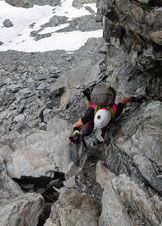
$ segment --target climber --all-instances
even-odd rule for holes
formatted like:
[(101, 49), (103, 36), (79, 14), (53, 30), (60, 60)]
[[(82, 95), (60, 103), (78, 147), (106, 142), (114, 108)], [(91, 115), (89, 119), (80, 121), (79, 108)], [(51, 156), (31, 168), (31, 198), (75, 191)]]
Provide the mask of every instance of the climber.
[[(111, 87), (107, 87), (107, 91), (105, 88), (105, 84), (101, 83), (92, 90), (91, 95), (88, 92), (87, 98), (89, 102), (89, 107), (86, 111), (84, 116), (76, 122), (73, 126), (73, 134), (68, 140), (69, 143), (72, 144), (78, 141), (81, 134), (83, 136), (81, 137), (87, 136), (91, 134), (94, 128), (94, 127), (102, 129), (102, 133), (103, 139), (106, 129), (111, 127), (110, 126), (112, 121), (117, 119), (122, 114), (124, 107), (127, 102), (141, 102), (143, 98), (129, 97), (123, 97), (117, 105), (114, 103), (116, 94), (114, 89)], [(107, 103), (106, 105), (104, 104)]]

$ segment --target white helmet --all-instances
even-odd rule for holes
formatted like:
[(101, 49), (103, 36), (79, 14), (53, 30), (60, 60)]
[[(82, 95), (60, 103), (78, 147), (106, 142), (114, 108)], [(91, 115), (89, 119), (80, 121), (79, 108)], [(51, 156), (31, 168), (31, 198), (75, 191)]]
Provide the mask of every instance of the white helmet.
[(95, 127), (99, 128), (103, 128), (109, 123), (111, 119), (111, 115), (109, 111), (106, 109), (102, 109), (98, 110), (95, 116), (94, 121)]

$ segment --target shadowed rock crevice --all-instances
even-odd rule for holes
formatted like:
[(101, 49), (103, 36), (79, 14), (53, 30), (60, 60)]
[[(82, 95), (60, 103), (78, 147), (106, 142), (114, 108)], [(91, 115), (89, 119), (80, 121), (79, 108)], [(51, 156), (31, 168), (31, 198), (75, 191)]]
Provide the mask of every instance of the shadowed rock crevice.
[(63, 186), (63, 181), (65, 180), (65, 176), (64, 173), (54, 172), (49, 172), (50, 174), (54, 174), (49, 177), (47, 176), (35, 177), (31, 177), (23, 176), (19, 179), (15, 178), (13, 178), (20, 186), (25, 192), (33, 192), (40, 193), (44, 198), (46, 202), (53, 202), (57, 200), (59, 195), (57, 191), (53, 188), (55, 187), (59, 189), (60, 188)]
[(35, 192), (41, 194), (43, 197), (45, 201), (45, 202), (42, 207), (43, 209), (38, 221), (38, 225), (36, 226), (43, 226), (46, 221), (49, 217), (51, 212), (52, 204), (57, 201), (59, 197), (59, 193), (58, 192), (60, 188), (64, 186), (63, 183), (65, 180), (65, 176), (63, 173), (55, 172), (51, 172), (53, 171), (47, 173), (50, 174), (50, 177), (46, 176), (48, 177), (43, 176), (38, 178), (30, 177), (25, 177), (27, 176), (22, 177), (19, 179), (14, 179), (14, 181), (20, 185), (21, 189), (27, 193)]
[[(105, 159), (105, 163), (107, 167), (108, 168), (114, 173), (117, 175), (124, 174), (125, 174), (128, 176), (138, 184), (142, 184), (143, 183), (146, 185), (148, 185), (147, 181), (145, 180), (136, 167), (133, 161), (130, 157), (125, 154), (121, 152), (119, 148), (114, 146), (109, 145), (107, 148), (105, 145), (105, 149), (102, 154), (103, 154), (103, 159)], [(106, 158), (104, 157), (105, 155), (106, 157)]]

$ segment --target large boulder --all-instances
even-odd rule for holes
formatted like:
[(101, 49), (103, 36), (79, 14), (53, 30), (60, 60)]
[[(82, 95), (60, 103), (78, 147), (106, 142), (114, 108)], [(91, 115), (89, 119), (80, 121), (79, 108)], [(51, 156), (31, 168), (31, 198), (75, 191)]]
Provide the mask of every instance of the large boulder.
[(156, 226), (160, 225), (162, 220), (161, 213), (162, 203), (157, 196), (149, 195), (145, 189), (131, 181), (130, 178), (125, 175), (122, 175), (116, 178), (111, 181), (107, 181), (104, 186), (104, 190), (102, 200), (102, 211), (99, 222), (99, 226), (117, 226), (126, 225), (130, 226), (137, 225), (152, 225)]
[(28, 135), (23, 138), (18, 138), (15, 142), (14, 140), (13, 146), (14, 150), (12, 154), (12, 161), (7, 163), (7, 168), (11, 177), (18, 178), (22, 176), (34, 176), (32, 177), (46, 176), (49, 171), (55, 171), (66, 172), (67, 167), (70, 161), (69, 158), (67, 139), (70, 132), (69, 130), (66, 130), (59, 134), (60, 135), (55, 135), (55, 133), (48, 131), (38, 131), (32, 134)]
[(160, 101), (152, 101), (146, 105), (144, 104), (140, 106), (138, 104), (135, 112), (126, 117), (128, 120), (123, 123), (121, 122), (122, 123), (122, 127), (120, 131), (118, 132), (123, 135), (118, 137), (116, 135), (114, 138), (116, 141), (116, 145), (119, 147), (130, 156), (134, 156), (136, 154), (142, 154), (146, 156), (148, 158), (155, 162), (160, 166), (162, 166), (162, 157), (161, 153), (162, 147), (161, 137), (162, 133), (162, 128), (161, 124), (162, 118), (162, 105)]
[[(161, 59), (161, 47), (162, 43), (161, 38), (161, 33), (162, 27), (161, 20), (162, 14), (161, 1), (141, 1), (141, 3), (137, 1), (124, 0), (118, 1), (120, 0), (100, 0), (98, 4), (98, 10), (100, 10), (104, 16), (103, 21), (103, 36), (105, 40), (108, 44), (107, 49), (106, 59), (108, 64), (108, 68), (112, 68), (111, 75), (113, 71), (115, 77), (118, 72), (117, 70), (115, 74), (114, 73), (116, 69), (116, 64), (119, 64), (121, 61), (131, 63), (138, 66), (142, 71), (146, 73), (146, 71), (152, 68), (156, 68), (156, 76), (161, 69), (160, 63)], [(116, 58), (115, 60), (112, 60), (111, 57)]]
[[(153, 101), (149, 103), (144, 103), (140, 105), (136, 104), (130, 107), (130, 113), (126, 113), (119, 121), (116, 126), (112, 127), (110, 131), (106, 135), (107, 142), (112, 143), (111, 147), (106, 147), (105, 152), (106, 157), (105, 161), (112, 171), (118, 174), (124, 172), (128, 174), (133, 178), (136, 173), (136, 179), (143, 181), (143, 179), (139, 177), (140, 173), (144, 179), (157, 191), (161, 193), (162, 189), (161, 171), (162, 163), (162, 143), (161, 141), (162, 127), (160, 122), (162, 121), (162, 105), (160, 101)], [(131, 107), (132, 107), (134, 111), (131, 111)]]
[(16, 225), (22, 226), (26, 225), (33, 226), (37, 225), (40, 216), (43, 210), (44, 199), (41, 195), (34, 193), (24, 194), (21, 189), (7, 174), (3, 158), (0, 158), (0, 179), (1, 183), (0, 190), (1, 201), (0, 210), (1, 225), (6, 226), (18, 226)]
[(52, 208), (51, 214), (49, 219), (46, 221), (45, 226), (49, 226), (53, 225), (57, 226), (61, 225), (62, 226), (98, 226), (98, 220), (100, 212), (101, 211), (99, 203), (86, 194), (81, 194), (72, 189), (67, 189), (69, 190), (65, 190), (61, 193), (58, 201), (56, 201)]
[(0, 151), (7, 163), (6, 165), (9, 175), (13, 178), (20, 178), (23, 176), (30, 176), (34, 177), (45, 176), (48, 174), (48, 171), (55, 171), (66, 172), (68, 164), (71, 162), (70, 157), (68, 145), (68, 137), (71, 131), (68, 125), (67, 121), (56, 118), (52, 119), (47, 126), (48, 131), (34, 130), (29, 133), (25, 134), (14, 140), (10, 141), (3, 142)]
[[(16, 139), (8, 141), (8, 143), (4, 143), (0, 149), (0, 153), (2, 152), (4, 157), (6, 161), (6, 166), (10, 177), (19, 179), (22, 177), (34, 177), (49, 176), (51, 172), (60, 172), (65, 173), (68, 178), (82, 169), (79, 167), (83, 167), (87, 158), (87, 153), (86, 155), (84, 144), (78, 145), (68, 145), (68, 138), (71, 134), (72, 130), (71, 131), (72, 126), (65, 120), (61, 119), (58, 117), (54, 117), (47, 125), (47, 131), (39, 130), (34, 130), (21, 136)], [(7, 153), (3, 153), (5, 149)]]
[(34, 226), (38, 224), (39, 217), (41, 214), (43, 210), (43, 202), (44, 204), (43, 198), (41, 195), (34, 193), (28, 194), (22, 194), (17, 197), (13, 199), (14, 198), (5, 199), (1, 200), (0, 214), (1, 220), (1, 225), (6, 226), (18, 226), (16, 225), (22, 226), (26, 225), (30, 226)]

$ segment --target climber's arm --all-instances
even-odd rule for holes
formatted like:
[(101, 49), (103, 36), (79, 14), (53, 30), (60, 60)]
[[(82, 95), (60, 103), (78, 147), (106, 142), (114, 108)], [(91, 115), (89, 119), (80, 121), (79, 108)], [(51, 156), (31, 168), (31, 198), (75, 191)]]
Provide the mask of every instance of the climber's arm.
[(116, 119), (122, 114), (124, 107), (127, 102), (134, 102), (134, 97), (123, 97), (120, 101), (118, 105), (117, 106), (116, 114), (115, 117)]
[(73, 128), (78, 127), (78, 128), (81, 127), (88, 122), (88, 121), (93, 120), (94, 116), (94, 110), (92, 107), (88, 113), (87, 113), (73, 125)]
[(120, 101), (120, 103), (125, 105), (127, 102), (133, 102), (134, 98), (135, 97), (123, 97)]

